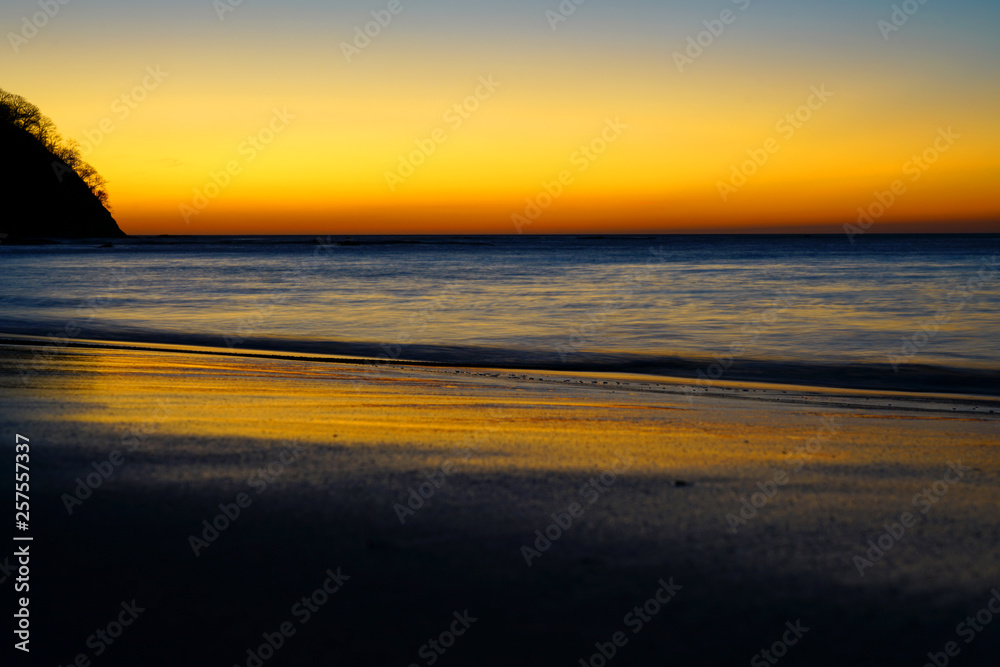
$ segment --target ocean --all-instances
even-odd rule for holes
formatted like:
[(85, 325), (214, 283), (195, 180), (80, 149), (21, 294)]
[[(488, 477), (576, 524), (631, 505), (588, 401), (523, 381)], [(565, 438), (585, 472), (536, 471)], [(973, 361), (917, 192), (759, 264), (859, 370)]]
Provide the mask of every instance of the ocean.
[(965, 393), (1000, 393), (1000, 324), (999, 235), (864, 235), (851, 241), (844, 235), (737, 235), (577, 236), (321, 236), (131, 237), (103, 247), (96, 241), (68, 241), (47, 245), (0, 245), (0, 334), (46, 337), (57, 348), (88, 341), (198, 346), (231, 353), (301, 354), (505, 368), (643, 373), (691, 378)]

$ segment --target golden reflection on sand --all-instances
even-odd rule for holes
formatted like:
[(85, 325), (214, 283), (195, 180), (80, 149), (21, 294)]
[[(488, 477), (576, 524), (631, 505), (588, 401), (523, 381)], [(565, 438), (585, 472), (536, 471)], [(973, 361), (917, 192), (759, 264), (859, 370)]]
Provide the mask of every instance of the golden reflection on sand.
[[(879, 413), (768, 401), (741, 401), (645, 391), (576, 383), (575, 376), (547, 374), (546, 382), (513, 381), (507, 373), (338, 364), (125, 350), (90, 349), (52, 358), (51, 384), (45, 389), (54, 400), (70, 405), (61, 418), (115, 427), (156, 419), (156, 434), (178, 439), (217, 437), (300, 442), (320, 446), (377, 448), (385, 465), (409, 468), (455, 457), (455, 451), (467, 452), (458, 466), (469, 469), (485, 466), (493, 470), (590, 470), (608, 465), (616, 452), (628, 452), (634, 474), (707, 471), (725, 475), (745, 466), (784, 466), (814, 438), (822, 437), (807, 457), (811, 466), (877, 463), (887, 457), (928, 464), (941, 458), (940, 449), (996, 441), (996, 421), (964, 417), (961, 429), (944, 410), (923, 414)], [(835, 437), (830, 437), (822, 419), (833, 414), (837, 422)], [(870, 417), (893, 418), (891, 439), (886, 437), (887, 421)]]

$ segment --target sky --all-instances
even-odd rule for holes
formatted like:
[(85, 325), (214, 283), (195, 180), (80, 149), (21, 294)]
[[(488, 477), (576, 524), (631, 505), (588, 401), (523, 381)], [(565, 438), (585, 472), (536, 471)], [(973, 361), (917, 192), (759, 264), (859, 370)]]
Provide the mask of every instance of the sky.
[(129, 234), (722, 232), (745, 231), (837, 232), (860, 219), (869, 232), (922, 231), (1000, 231), (1000, 77), (1000, 4), (992, 0), (884, 0), (660, 0), (363, 0), (321, 1), (207, 0), (7, 0), (0, 7), (0, 87), (36, 103), (108, 181), (113, 215)]

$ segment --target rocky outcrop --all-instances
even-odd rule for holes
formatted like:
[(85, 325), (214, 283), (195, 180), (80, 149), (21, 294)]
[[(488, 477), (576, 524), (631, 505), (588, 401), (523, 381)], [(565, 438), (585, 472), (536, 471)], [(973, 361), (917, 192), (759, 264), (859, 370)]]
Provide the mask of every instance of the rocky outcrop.
[(5, 234), (11, 240), (30, 238), (53, 238), (122, 237), (126, 236), (99, 198), (77, 173), (58, 158), (41, 142), (27, 131), (16, 126), (0, 123), (0, 234)]

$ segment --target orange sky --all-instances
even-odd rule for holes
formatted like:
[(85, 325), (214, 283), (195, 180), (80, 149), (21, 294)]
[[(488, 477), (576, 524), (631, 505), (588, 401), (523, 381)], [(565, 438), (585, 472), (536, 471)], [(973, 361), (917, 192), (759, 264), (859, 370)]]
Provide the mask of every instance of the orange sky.
[[(16, 53), (7, 50), (2, 86), (36, 103), (109, 181), (114, 216), (128, 233), (517, 233), (763, 230), (837, 231), (897, 180), (906, 185), (872, 230), (998, 231), (1000, 159), (996, 42), (975, 16), (949, 17), (929, 5), (887, 41), (875, 26), (883, 12), (848, 2), (836, 19), (804, 13), (782, 18), (766, 7), (722, 2), (717, 9), (694, 3), (675, 12), (634, 0), (616, 10), (585, 6), (553, 31), (540, 6), (519, 2), (477, 24), (475, 10), (451, 15), (410, 3), (349, 63), (340, 45), (387, 3), (361, 2), (335, 10), (306, 4), (286, 14), (245, 3), (219, 20), (209, 3), (181, 3), (168, 18), (143, 15), (168, 10), (134, 8), (128, 17), (110, 13), (109, 2), (67, 7)], [(674, 56), (727, 6), (735, 13), (733, 23), (680, 72)], [(16, 25), (31, 4), (2, 10)], [(926, 151), (933, 164), (914, 165)], [(950, 129), (954, 140), (937, 140)]]

